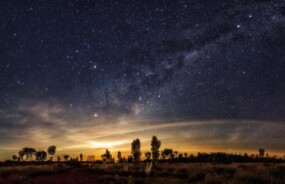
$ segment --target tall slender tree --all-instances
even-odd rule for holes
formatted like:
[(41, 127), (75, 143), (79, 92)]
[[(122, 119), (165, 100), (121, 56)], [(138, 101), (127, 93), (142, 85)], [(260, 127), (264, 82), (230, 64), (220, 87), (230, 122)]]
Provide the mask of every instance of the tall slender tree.
[(80, 160), (82, 163), (83, 159), (83, 154), (81, 152), (80, 156)]
[(140, 150), (141, 144), (139, 139), (135, 139), (132, 143), (132, 156), (133, 154), (134, 163), (138, 163), (140, 162), (141, 152)]
[(123, 162), (122, 161), (122, 156), (120, 151), (118, 151), (117, 158), (119, 163)]
[(156, 136), (153, 136), (152, 139), (151, 144), (152, 158), (154, 159), (152, 159), (154, 166), (157, 162), (159, 157), (160, 156), (159, 149), (161, 145), (161, 141), (158, 140)]

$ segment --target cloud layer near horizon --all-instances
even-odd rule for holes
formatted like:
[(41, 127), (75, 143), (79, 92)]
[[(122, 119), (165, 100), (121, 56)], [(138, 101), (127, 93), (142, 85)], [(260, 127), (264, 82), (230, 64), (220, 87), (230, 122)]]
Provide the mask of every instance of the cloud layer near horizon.
[(232, 120), (228, 119), (204, 120), (180, 120), (156, 121), (135, 117), (122, 116), (120, 117), (108, 117), (108, 115), (100, 114), (97, 117), (85, 115), (69, 110), (64, 109), (59, 105), (53, 105), (42, 103), (31, 105), (19, 106), (16, 113), (1, 111), (1, 115), (5, 118), (4, 124), (2, 119), (0, 134), (1, 145), (0, 149), (1, 153), (1, 159), (7, 159), (13, 154), (18, 152), (22, 147), (31, 146), (40, 150), (44, 149), (53, 144), (57, 146), (59, 154), (67, 153), (76, 155), (79, 152), (85, 152), (99, 155), (107, 148), (116, 151), (130, 152), (131, 141), (136, 138), (140, 138), (142, 142), (142, 150), (149, 150), (151, 137), (155, 134), (162, 142), (162, 148), (172, 148), (176, 150), (185, 152), (212, 151), (243, 152), (247, 151), (251, 152), (258, 149), (259, 147), (263, 147), (273, 153), (282, 153), (285, 145), (282, 141), (285, 137), (283, 133), (285, 126), (282, 122), (275, 122), (252, 120)]

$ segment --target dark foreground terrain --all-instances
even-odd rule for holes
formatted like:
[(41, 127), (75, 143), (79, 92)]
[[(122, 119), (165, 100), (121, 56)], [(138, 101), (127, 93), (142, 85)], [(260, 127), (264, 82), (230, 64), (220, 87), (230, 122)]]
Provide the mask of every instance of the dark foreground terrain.
[(77, 165), (75, 166), (62, 164), (40, 165), (5, 166), (0, 167), (0, 184), (12, 184), (17, 183), (22, 184), (73, 184), (84, 183), (89, 184), (100, 183), (151, 183), (155, 184), (166, 183), (213, 183), (233, 183), (231, 184), (240, 183), (256, 184), (271, 183), (281, 184), (285, 183), (285, 164), (242, 163), (224, 164), (192, 163), (165, 163), (159, 164), (157, 168), (154, 168), (150, 165), (143, 163), (139, 165), (125, 164), (93, 164)]

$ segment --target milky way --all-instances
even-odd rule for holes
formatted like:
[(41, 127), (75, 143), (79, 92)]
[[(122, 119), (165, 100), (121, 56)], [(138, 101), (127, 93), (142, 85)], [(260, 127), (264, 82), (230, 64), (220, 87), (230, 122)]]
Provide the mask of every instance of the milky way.
[[(21, 147), (27, 143), (19, 141), (24, 136), (36, 145), (43, 144), (47, 146), (52, 139), (64, 148), (71, 135), (87, 134), (78, 145), (88, 147), (85, 138), (94, 142), (101, 137), (91, 136), (92, 132), (86, 132), (89, 127), (94, 128), (100, 136), (104, 130), (104, 126), (99, 130), (95, 128), (105, 125), (112, 130), (120, 126), (120, 131), (127, 131), (129, 135), (126, 142), (133, 137), (132, 131), (139, 129), (143, 138), (159, 132), (166, 139), (171, 139), (171, 134), (165, 135), (169, 128), (160, 125), (169, 123), (173, 129), (173, 133), (180, 133), (181, 139), (194, 142), (201, 138), (201, 131), (205, 138), (204, 143), (228, 150), (228, 145), (235, 142), (233, 149), (256, 149), (255, 145), (268, 147), (273, 150), (282, 151), (284, 145), (285, 95), (285, 60), (284, 53), (285, 3), (281, 0), (269, 1), (239, 0), (231, 1), (187, 0), (175, 1), (106, 1), (60, 0), (54, 1), (34, 0), (29, 1), (0, 1), (0, 142), (4, 150)], [(200, 121), (194, 132), (187, 128), (195, 121)], [(156, 129), (153, 133), (149, 127), (162, 127), (161, 132)], [(254, 139), (263, 135), (262, 141)], [(39, 130), (46, 136), (39, 136)], [(227, 138), (231, 142), (222, 142)], [(109, 141), (116, 137), (116, 132)], [(218, 121), (222, 123), (211, 123)]]

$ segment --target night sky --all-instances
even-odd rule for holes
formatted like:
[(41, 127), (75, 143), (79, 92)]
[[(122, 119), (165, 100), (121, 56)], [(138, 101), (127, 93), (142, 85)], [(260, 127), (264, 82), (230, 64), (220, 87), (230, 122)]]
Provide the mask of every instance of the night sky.
[(285, 154), (285, 148), (285, 15), (285, 0), (270, 1), (262, 0), (181, 0), (177, 1), (163, 0), (154, 1), (146, 0), (122, 1), (62, 0), (14, 0), (8, 1), (0, 0), (0, 159), (9, 158), (21, 148), (28, 145), (41, 150), (52, 144), (58, 145), (58, 154), (68, 153), (76, 155), (81, 153), (101, 155), (103, 149), (108, 148), (114, 151), (130, 152), (130, 144), (133, 139), (141, 138), (143, 151), (149, 149), (151, 136), (156, 135), (162, 142), (162, 148), (170, 147), (176, 150), (195, 153), (199, 151), (254, 152), (260, 147), (273, 154)]

